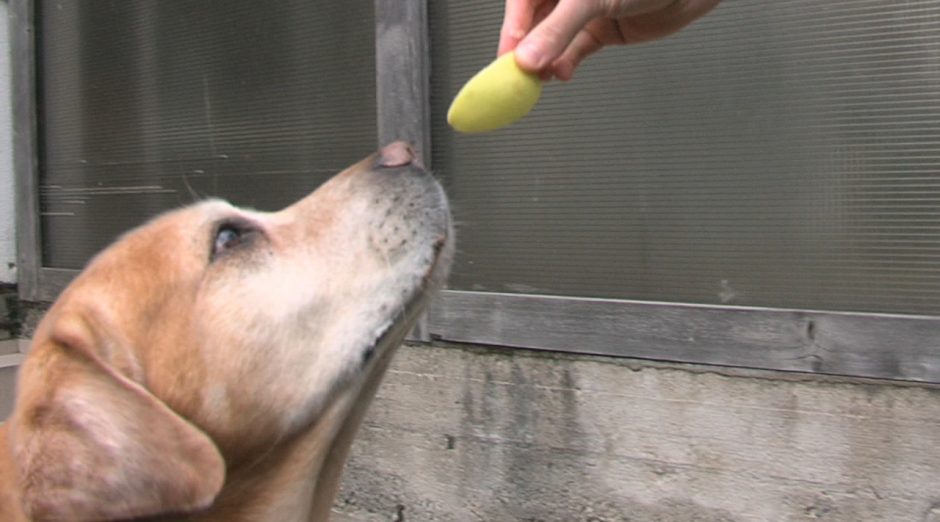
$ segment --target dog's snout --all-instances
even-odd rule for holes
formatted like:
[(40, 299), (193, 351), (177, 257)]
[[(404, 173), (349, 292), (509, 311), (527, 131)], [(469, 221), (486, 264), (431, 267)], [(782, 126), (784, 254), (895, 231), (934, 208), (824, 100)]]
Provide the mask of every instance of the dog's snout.
[(421, 166), (421, 163), (414, 149), (408, 143), (401, 141), (397, 141), (383, 147), (380, 151), (377, 163), (379, 167), (391, 168), (412, 165)]

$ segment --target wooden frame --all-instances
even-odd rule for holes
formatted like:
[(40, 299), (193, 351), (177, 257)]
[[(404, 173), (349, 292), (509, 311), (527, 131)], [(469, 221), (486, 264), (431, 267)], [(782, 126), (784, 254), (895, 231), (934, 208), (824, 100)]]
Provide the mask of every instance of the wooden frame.
[(702, 364), (930, 382), (940, 382), (940, 321), (937, 317), (667, 303), (455, 291), (444, 291), (432, 306), (429, 327), (433, 337), (453, 341)]
[[(424, 164), (430, 168), (430, 118), (427, 13), (426, 0), (375, 0), (376, 53), (377, 133), (379, 146), (398, 140), (403, 140), (412, 143)], [(430, 341), (426, 315), (422, 314), (408, 340)]]
[(41, 240), (40, 236), (37, 137), (34, 5), (32, 0), (10, 0), (9, 32), (11, 40), (13, 115), (13, 143), (15, 190), (17, 254), (17, 274), (19, 294), (22, 299), (35, 301), (40, 300)]
[[(719, 306), (455, 291), (447, 290), (432, 305), (429, 315), (413, 334), (413, 339), (450, 341), (705, 364), (940, 383), (940, 318), (936, 317)], [(377, 116), (379, 144), (401, 139), (414, 143), (426, 165), (431, 160), (427, 0), (375, 0)], [(38, 190), (34, 9), (32, 0), (11, 0), (14, 89), (14, 139), (17, 213), (18, 273), (21, 298), (34, 301), (51, 301), (77, 271), (42, 267)]]
[(376, 43), (377, 134), (380, 145), (397, 140), (406, 140), (415, 146), (424, 164), (429, 166), (430, 156), (429, 63), (426, 0), (375, 0)]
[(51, 268), (42, 266), (41, 218), (39, 200), (38, 134), (35, 5), (33, 0), (10, 0), (10, 29), (12, 66), (13, 128), (13, 144), (15, 188), (18, 292), (21, 299), (28, 301), (52, 301), (79, 271), (77, 270)]

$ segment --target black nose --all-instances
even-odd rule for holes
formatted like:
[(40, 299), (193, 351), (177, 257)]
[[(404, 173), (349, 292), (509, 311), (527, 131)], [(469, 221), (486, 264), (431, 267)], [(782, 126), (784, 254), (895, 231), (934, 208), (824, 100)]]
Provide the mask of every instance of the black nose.
[(408, 143), (402, 141), (398, 141), (387, 145), (381, 149), (378, 155), (377, 166), (390, 168), (407, 166), (413, 164), (421, 167), (421, 163), (415, 151)]

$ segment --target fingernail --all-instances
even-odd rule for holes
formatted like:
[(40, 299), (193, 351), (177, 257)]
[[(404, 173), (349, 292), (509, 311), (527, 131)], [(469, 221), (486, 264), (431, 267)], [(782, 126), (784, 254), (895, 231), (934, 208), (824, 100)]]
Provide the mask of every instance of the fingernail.
[(540, 47), (537, 42), (526, 40), (521, 43), (516, 49), (515, 54), (518, 64), (524, 69), (535, 71), (540, 70), (544, 65), (544, 55)]

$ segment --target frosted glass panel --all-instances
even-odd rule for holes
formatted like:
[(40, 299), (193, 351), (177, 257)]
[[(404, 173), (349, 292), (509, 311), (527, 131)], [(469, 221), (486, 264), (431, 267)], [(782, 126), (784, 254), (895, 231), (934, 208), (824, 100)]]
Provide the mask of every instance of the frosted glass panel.
[(269, 210), (288, 204), (376, 148), (375, 107), (374, 17), (372, 2), (339, 2), (228, 0), (43, 1), (37, 2), (39, 75), (41, 200), (44, 267), (79, 268), (95, 252), (123, 231), (159, 212), (208, 196), (224, 197), (238, 204)]
[(586, 62), (570, 84), (550, 83), (535, 111), (519, 124), (487, 135), (457, 135), (443, 121), (447, 105), (462, 83), (495, 55), (503, 1), (431, 1), (433, 166), (445, 179), (460, 222), (460, 251), (450, 287), (467, 290), (701, 303), (932, 314), (940, 312), (940, 4), (932, 1), (727, 1), (707, 17), (675, 37), (639, 46), (606, 50)]

